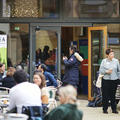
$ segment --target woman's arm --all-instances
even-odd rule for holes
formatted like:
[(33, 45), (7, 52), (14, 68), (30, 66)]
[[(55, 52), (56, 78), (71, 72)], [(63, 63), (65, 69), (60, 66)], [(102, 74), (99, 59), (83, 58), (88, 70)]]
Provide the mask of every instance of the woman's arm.
[(49, 95), (48, 91), (46, 87), (45, 87), (41, 89), (41, 96), (42, 104), (48, 104), (49, 96)]
[(69, 60), (65, 59), (64, 62), (65, 66), (73, 66), (76, 62), (77, 61), (75, 56), (72, 56)]

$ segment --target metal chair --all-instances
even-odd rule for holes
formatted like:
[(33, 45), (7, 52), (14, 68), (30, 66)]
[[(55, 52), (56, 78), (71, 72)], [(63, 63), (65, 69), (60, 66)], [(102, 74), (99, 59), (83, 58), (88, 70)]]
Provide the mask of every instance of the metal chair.
[(43, 116), (42, 111), (43, 113), (42, 108), (42, 106), (23, 106), (22, 109), (22, 113), (28, 115), (29, 116), (28, 120), (42, 120)]
[(56, 107), (57, 107), (57, 103), (55, 99), (57, 89), (52, 86), (48, 86), (50, 87), (47, 87), (49, 93), (49, 97), (48, 106), (47, 107), (49, 108), (49, 112), (50, 111)]

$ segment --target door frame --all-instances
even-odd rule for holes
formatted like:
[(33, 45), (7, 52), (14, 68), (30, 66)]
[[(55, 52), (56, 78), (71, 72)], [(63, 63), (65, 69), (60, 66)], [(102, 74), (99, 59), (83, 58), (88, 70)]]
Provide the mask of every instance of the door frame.
[(92, 83), (91, 76), (91, 46), (92, 48), (91, 43), (91, 31), (100, 30), (104, 31), (103, 32), (103, 35), (104, 39), (103, 37), (104, 43), (103, 57), (104, 59), (105, 55), (105, 50), (107, 47), (107, 26), (102, 26), (98, 27), (88, 27), (88, 100), (92, 100), (93, 98), (91, 95), (91, 88), (92, 90), (91, 81)]
[(58, 36), (56, 37), (58, 37), (57, 42), (57, 64), (58, 62), (57, 67), (57, 78), (60, 79), (61, 79), (61, 27), (59, 26), (46, 26), (39, 23), (36, 24), (32, 23), (30, 25), (30, 44), (29, 42), (30, 46), (30, 61), (29, 59), (30, 66), (29, 64), (30, 72), (30, 82), (33, 82), (33, 73), (35, 69), (35, 56), (36, 42), (36, 30), (52, 30), (56, 32)]

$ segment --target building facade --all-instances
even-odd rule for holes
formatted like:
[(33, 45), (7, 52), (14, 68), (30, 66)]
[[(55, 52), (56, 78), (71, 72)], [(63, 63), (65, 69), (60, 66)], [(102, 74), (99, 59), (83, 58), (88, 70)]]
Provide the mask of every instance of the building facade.
[[(79, 51), (84, 57), (85, 61), (81, 64), (80, 71), (81, 75), (80, 79), (82, 86), (83, 91), (86, 95), (88, 89), (88, 96), (90, 100), (94, 93), (93, 89), (94, 85), (94, 81), (96, 80), (97, 76), (97, 71), (99, 70), (100, 62), (105, 56), (104, 52), (107, 47), (111, 47), (115, 52), (115, 57), (120, 59), (120, 0), (0, 0), (0, 35), (7, 35), (7, 66), (22, 64), (25, 70), (30, 73), (30, 81), (32, 81), (32, 75), (35, 69), (35, 66), (41, 62), (43, 62), (48, 65), (48, 69), (54, 73), (57, 73), (57, 78), (61, 79), (64, 73), (64, 66), (62, 63), (62, 56), (64, 55), (68, 56), (68, 49), (70, 44), (73, 44), (77, 46)], [(49, 51), (49, 57), (45, 57), (46, 51)]]

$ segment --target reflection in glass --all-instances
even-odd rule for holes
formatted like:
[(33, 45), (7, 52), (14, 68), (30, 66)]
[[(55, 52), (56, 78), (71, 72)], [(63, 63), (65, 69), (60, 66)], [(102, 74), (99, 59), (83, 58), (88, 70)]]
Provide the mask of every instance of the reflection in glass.
[(58, 4), (58, 0), (1, 0), (0, 3), (1, 3), (0, 8), (2, 12), (1, 14), (0, 12), (1, 16), (2, 17), (50, 17), (54, 18), (58, 17), (58, 8), (59, 10)]
[[(96, 31), (98, 30), (94, 31), (91, 31), (91, 42), (92, 40), (91, 47), (91, 57), (92, 55), (91, 62), (91, 77), (92, 83), (91, 81), (92, 89), (93, 90), (94, 90), (93, 87), (93, 81), (96, 81), (97, 77), (97, 72), (99, 71), (99, 67), (101, 62), (103, 58), (103, 53), (104, 45), (103, 40), (104, 42), (103, 35), (103, 31), (100, 30)], [(92, 94), (93, 96), (93, 92), (92, 90)]]
[(64, 3), (64, 17), (78, 18), (91, 17), (98, 18), (113, 17), (119, 17), (119, 0), (108, 0), (110, 1), (106, 0), (65, 0)]
[(39, 63), (43, 63), (47, 65), (48, 69), (48, 71), (54, 74), (55, 72), (56, 74), (57, 65), (57, 61), (56, 63), (57, 59), (56, 60), (57, 56), (57, 33), (55, 31), (47, 30), (38, 30), (40, 31), (36, 31), (36, 65), (41, 64)]

